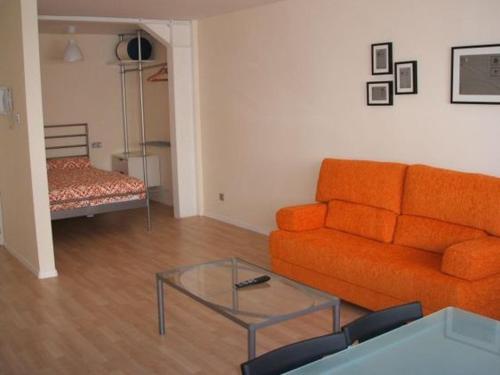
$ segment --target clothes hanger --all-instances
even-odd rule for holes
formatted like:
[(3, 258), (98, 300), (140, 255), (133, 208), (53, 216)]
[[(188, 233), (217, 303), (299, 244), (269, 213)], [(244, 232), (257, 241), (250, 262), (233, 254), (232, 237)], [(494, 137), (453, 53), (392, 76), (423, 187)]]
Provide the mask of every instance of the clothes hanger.
[(166, 65), (163, 65), (160, 69), (159, 71), (152, 75), (146, 79), (150, 82), (153, 82), (168, 81), (168, 70)]

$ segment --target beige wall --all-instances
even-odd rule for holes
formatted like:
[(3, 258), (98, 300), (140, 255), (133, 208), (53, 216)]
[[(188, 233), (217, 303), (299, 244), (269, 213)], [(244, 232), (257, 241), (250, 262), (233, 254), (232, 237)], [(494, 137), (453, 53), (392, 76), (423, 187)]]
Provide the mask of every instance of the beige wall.
[(99, 168), (111, 170), (111, 153), (123, 151), (123, 137), (121, 121), (121, 106), (120, 79), (117, 66), (109, 64), (114, 58), (114, 49), (117, 40), (117, 36), (107, 35), (77, 35), (76, 38), (85, 56), (84, 61), (75, 63), (65, 63), (62, 58), (68, 39), (68, 35), (48, 34), (40, 34), (40, 40), (44, 117), (45, 124), (65, 124), (85, 122), (89, 124), (90, 142), (102, 142), (104, 148), (91, 150), (91, 161)]
[(20, 123), (16, 125), (12, 118), (0, 115), (0, 196), (2, 201), (6, 248), (32, 271), (40, 277), (56, 276), (53, 253), (48, 198), (47, 180), (44, 159), (44, 148), (42, 132), (42, 108), (41, 99), (39, 53), (38, 47), (37, 10), (35, 0), (7, 0), (0, 3), (0, 83), (13, 89), (14, 110), (20, 117)]
[[(84, 61), (75, 63), (66, 63), (61, 59), (69, 36), (57, 34), (40, 34), (40, 41), (45, 124), (64, 124), (85, 122), (89, 124), (90, 142), (102, 142), (102, 148), (91, 149), (91, 160), (96, 167), (107, 170), (111, 170), (111, 154), (123, 152), (123, 141), (120, 78), (118, 66), (109, 63), (117, 60), (114, 52), (118, 39), (116, 35), (96, 34), (77, 34), (75, 37), (84, 55)], [(169, 140), (169, 124), (168, 89), (167, 82), (153, 83), (146, 79), (157, 70), (146, 70), (144, 76), (144, 91), (147, 140)], [(140, 137), (139, 124), (140, 119), (139, 104), (138, 77), (137, 73), (128, 73), (126, 79), (130, 150), (138, 150)], [(170, 153), (169, 149), (150, 148), (150, 153), (160, 154), (162, 183), (167, 191), (165, 200), (171, 203), (171, 178)], [(155, 59), (166, 62), (166, 48), (155, 42)]]
[[(442, 0), (437, 2), (409, 0), (289, 0), (240, 12), (202, 20), (199, 24), (200, 90), (205, 214), (264, 232), (274, 228), (274, 212), (281, 206), (313, 201), (320, 160), (326, 157), (357, 158), (422, 163), (456, 169), (500, 175), (500, 106), (450, 105), (450, 46), (498, 43), (498, 18), (500, 2), (496, 0)], [(395, 61), (418, 60), (419, 94), (396, 96), (394, 107), (366, 107), (366, 82), (385, 78), (370, 76), (370, 43), (394, 42)], [(225, 202), (218, 202), (218, 192), (225, 192)]]

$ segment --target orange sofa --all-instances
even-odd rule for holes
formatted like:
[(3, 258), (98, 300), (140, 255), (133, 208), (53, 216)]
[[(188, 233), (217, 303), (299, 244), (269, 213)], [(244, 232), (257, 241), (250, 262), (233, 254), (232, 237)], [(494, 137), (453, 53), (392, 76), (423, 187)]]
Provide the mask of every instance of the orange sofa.
[(277, 212), (278, 229), (269, 236), (273, 271), (334, 294), (345, 300), (373, 310), (416, 300), (421, 301), (426, 314), (449, 306), (455, 306), (500, 320), (500, 178), (477, 174), (464, 173), (421, 165), (347, 160), (325, 159), (322, 164), (317, 188), (316, 203), (285, 208)]

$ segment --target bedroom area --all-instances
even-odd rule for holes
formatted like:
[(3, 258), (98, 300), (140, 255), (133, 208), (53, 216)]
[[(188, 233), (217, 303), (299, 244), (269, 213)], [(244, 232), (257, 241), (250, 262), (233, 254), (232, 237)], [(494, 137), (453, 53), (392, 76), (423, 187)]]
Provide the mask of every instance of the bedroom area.
[(141, 232), (153, 228), (157, 211), (161, 216), (173, 217), (172, 163), (170, 149), (170, 121), (167, 48), (146, 32), (138, 30), (137, 25), (39, 20), (40, 61), (44, 120), (44, 131), (49, 187), (50, 208), (55, 242), (73, 227), (88, 226), (95, 229), (107, 222), (119, 222), (120, 227)]

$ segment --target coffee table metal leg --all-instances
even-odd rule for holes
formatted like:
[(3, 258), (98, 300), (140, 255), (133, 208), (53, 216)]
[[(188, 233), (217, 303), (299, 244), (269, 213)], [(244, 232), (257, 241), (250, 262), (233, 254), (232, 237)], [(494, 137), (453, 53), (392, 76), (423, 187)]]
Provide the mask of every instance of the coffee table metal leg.
[(340, 330), (340, 304), (338, 301), (333, 307), (333, 332), (339, 332)]
[(256, 329), (253, 327), (249, 327), (248, 330), (248, 360), (254, 359), (256, 354)]
[(165, 334), (165, 320), (164, 303), (164, 299), (163, 280), (158, 277), (157, 278), (157, 296), (158, 312), (159, 332), (160, 336)]

